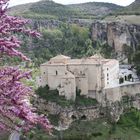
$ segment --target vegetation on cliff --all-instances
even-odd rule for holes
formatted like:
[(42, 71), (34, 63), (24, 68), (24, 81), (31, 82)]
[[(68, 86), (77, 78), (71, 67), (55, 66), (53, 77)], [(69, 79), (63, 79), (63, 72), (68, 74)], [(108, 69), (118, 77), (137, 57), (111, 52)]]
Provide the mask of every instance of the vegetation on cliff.
[(47, 101), (54, 102), (59, 105), (63, 107), (71, 107), (69, 106), (78, 107), (82, 107), (93, 106), (97, 105), (97, 100), (89, 98), (87, 98), (83, 96), (80, 95), (80, 90), (77, 90), (77, 94), (76, 99), (75, 101), (67, 100), (66, 100), (64, 96), (59, 96), (59, 94), (57, 90), (50, 90), (47, 84), (45, 87), (40, 87), (36, 90), (36, 94), (41, 98)]
[[(59, 54), (63, 54), (69, 56), (73, 58), (79, 58), (86, 57), (96, 54), (94, 53), (99, 53), (106, 58), (111, 58), (113, 53), (113, 48), (112, 48), (106, 44), (102, 44), (99, 42), (93, 42), (91, 39), (90, 31), (89, 28), (85, 27), (80, 27), (79, 25), (75, 24), (69, 24), (71, 25), (64, 23), (66, 24), (62, 24), (60, 27), (52, 29), (47, 29), (43, 27), (40, 28), (40, 33), (41, 31), (42, 35), (41, 39), (36, 39), (32, 41), (31, 42), (31, 38), (23, 37), (20, 39), (24, 40), (24, 43), (21, 49), (22, 51), (23, 52), (32, 59), (32, 61), (35, 65), (36, 66), (41, 66), (39, 65), (45, 62), (51, 58)], [(20, 61), (18, 58), (12, 60), (12, 61), (14, 64), (18, 64)], [(10, 64), (11, 64), (11, 61), (9, 61), (11, 59), (5, 58), (5, 61)]]
[[(29, 38), (23, 38), (25, 42), (22, 48), (22, 51), (28, 54), (28, 56), (32, 59), (35, 64), (39, 66), (42, 62), (43, 63), (48, 60), (52, 57), (58, 54), (62, 54), (67, 55), (73, 57), (83, 57), (85, 54), (87, 50), (87, 45), (91, 45), (86, 43), (90, 38), (90, 34), (89, 29), (85, 27), (81, 27), (75, 24), (70, 25), (66, 24), (62, 24), (60, 27), (53, 29), (48, 29), (41, 27), (40, 31), (42, 34), (42, 38), (37, 40), (33, 40), (33, 43), (29, 43), (31, 42)], [(91, 44), (92, 46), (92, 42), (91, 40)]]

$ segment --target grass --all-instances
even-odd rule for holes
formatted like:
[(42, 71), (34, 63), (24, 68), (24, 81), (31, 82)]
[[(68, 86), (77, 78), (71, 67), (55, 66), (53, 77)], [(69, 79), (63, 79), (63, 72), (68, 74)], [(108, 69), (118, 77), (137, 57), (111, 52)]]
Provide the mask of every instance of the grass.
[(92, 106), (97, 105), (97, 100), (95, 99), (87, 98), (83, 96), (79, 95), (77, 95), (76, 98), (76, 100), (74, 104), (76, 105), (74, 106)]

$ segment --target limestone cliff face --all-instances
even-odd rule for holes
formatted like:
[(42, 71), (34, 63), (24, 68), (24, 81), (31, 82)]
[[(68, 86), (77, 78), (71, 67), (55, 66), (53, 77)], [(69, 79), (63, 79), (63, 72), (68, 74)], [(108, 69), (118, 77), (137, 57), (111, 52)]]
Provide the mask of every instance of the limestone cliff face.
[(95, 41), (99, 40), (102, 43), (106, 43), (110, 46), (114, 48), (117, 53), (121, 53), (123, 49), (123, 45), (125, 44), (134, 48), (132, 49), (135, 50), (138, 45), (140, 41), (140, 25), (131, 25), (123, 23), (115, 22), (108, 23), (106, 22), (96, 22), (92, 24), (92, 39)]
[(34, 29), (39, 29), (43, 27), (47, 29), (51, 29), (59, 27), (61, 23), (61, 21), (57, 20), (53, 20), (41, 19), (43, 20), (39, 19), (41, 20), (33, 19), (27, 19), (31, 22), (30, 23)]
[[(33, 28), (38, 30), (42, 28), (42, 27), (46, 29), (54, 29), (59, 28), (62, 24), (63, 26), (63, 22), (60, 20), (56, 20), (58, 19), (54, 20), (56, 19), (28, 19), (30, 22), (30, 26), (31, 24)], [(86, 27), (91, 25), (91, 23), (90, 22), (85, 20), (84, 22), (84, 20), (76, 19), (69, 19), (69, 20), (65, 22), (68, 24), (76, 24), (80, 26), (81, 27), (85, 27), (86, 25)]]

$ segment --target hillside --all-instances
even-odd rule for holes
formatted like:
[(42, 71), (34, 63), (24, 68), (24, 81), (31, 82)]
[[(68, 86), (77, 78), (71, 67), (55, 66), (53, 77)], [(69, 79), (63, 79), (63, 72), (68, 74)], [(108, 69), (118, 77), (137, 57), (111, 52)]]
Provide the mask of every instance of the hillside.
[(38, 2), (15, 6), (11, 8), (10, 7), (9, 13), (11, 14), (23, 16), (29, 18), (53, 19), (63, 19), (67, 18), (88, 19), (93, 19), (97, 17), (95, 16), (100, 16), (108, 14), (117, 10), (121, 8), (122, 7), (114, 4), (106, 3), (102, 3), (92, 2), (80, 4), (66, 5), (59, 4), (49, 0), (43, 0)]
[(115, 21), (123, 23), (130, 24), (140, 25), (140, 0), (136, 0), (128, 6), (125, 7), (118, 10), (118, 11), (111, 13), (104, 18), (104, 21), (111, 22), (117, 22)]
[(140, 0), (135, 0), (133, 3), (119, 11), (119, 14), (123, 14), (130, 15), (131, 13), (131, 15), (135, 14), (136, 15), (140, 15)]
[(41, 19), (57, 19), (61, 17), (67, 17), (69, 14), (69, 16), (75, 14), (79, 13), (78, 12), (66, 7), (66, 6), (59, 4), (56, 3), (52, 1), (46, 0), (41, 0), (43, 1), (38, 1), (40, 2), (26, 4), (15, 6), (9, 9), (9, 14), (20, 16), (22, 16), (26, 18)]
[(70, 7), (74, 9), (78, 9), (80, 11), (84, 12), (88, 14), (92, 14), (97, 16), (98, 15), (106, 15), (110, 13), (114, 12), (120, 9), (121, 8), (122, 8), (121, 6), (114, 4), (110, 3), (98, 2), (87, 2), (89, 3), (76, 4), (68, 5), (68, 7)]

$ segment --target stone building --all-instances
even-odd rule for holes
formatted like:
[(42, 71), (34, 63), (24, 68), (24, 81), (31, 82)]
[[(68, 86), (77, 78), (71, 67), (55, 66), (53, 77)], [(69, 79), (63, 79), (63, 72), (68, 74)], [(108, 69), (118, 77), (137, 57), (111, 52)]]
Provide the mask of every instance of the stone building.
[(71, 59), (70, 57), (62, 55), (59, 55), (55, 57), (50, 59), (49, 61), (45, 63), (40, 66), (41, 74), (40, 78), (38, 78), (38, 86), (43, 86), (47, 85), (52, 89), (58, 89), (59, 93), (60, 96), (64, 96), (69, 100), (75, 100), (76, 96), (76, 88), (81, 90), (80, 94), (89, 97), (99, 100), (100, 96), (104, 88), (113, 86), (111, 85), (119, 84), (119, 63), (117, 60), (113, 59), (106, 59), (97, 54), (88, 58), (76, 59)]

